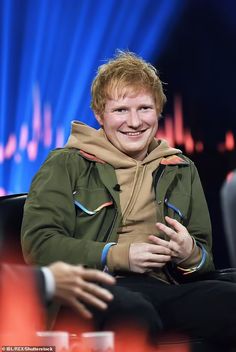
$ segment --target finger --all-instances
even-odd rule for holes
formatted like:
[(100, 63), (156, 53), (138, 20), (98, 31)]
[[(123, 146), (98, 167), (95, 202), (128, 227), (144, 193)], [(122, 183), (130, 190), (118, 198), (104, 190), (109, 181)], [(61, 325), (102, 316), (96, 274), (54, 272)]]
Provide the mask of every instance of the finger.
[(147, 261), (148, 262), (164, 263), (168, 262), (169, 260), (170, 262), (171, 256), (169, 255), (156, 254), (150, 253), (150, 254), (150, 255)]
[(112, 293), (108, 290), (104, 288), (97, 285), (97, 284), (86, 282), (84, 282), (82, 287), (84, 288), (82, 289), (89, 293), (103, 300), (108, 301), (112, 300), (113, 298), (113, 297)]
[(150, 244), (150, 246), (148, 248), (148, 253), (158, 254), (171, 255), (171, 251), (169, 247), (169, 244), (166, 240), (167, 244), (165, 244), (165, 246), (157, 244)]
[(81, 303), (82, 300), (82, 302), (93, 306), (99, 309), (104, 310), (107, 308), (107, 303), (93, 294), (91, 294), (83, 290), (79, 290), (75, 291), (76, 296)]
[(185, 225), (184, 227), (180, 222), (179, 222), (175, 219), (171, 218), (167, 216), (165, 216), (165, 218), (166, 222), (172, 226), (175, 230), (177, 232), (181, 232), (186, 231)]
[(82, 316), (86, 319), (90, 319), (94, 316), (92, 314), (83, 303), (79, 302), (75, 297), (73, 300), (71, 300), (70, 304), (75, 310), (76, 311)]
[(84, 269), (83, 267), (82, 273), (80, 270), (80, 275), (86, 280), (91, 281), (95, 281), (100, 283), (109, 284), (115, 284), (116, 281), (115, 278), (108, 274), (98, 270), (92, 269)]
[(86, 282), (84, 281), (83, 283), (79, 282), (79, 284), (77, 288), (75, 288), (75, 293), (77, 297), (81, 299), (85, 302), (93, 305), (100, 309), (104, 309), (108, 307), (106, 302), (111, 301), (113, 298), (113, 294), (106, 289), (99, 286), (95, 284)]
[(167, 248), (169, 247), (169, 241), (167, 241), (158, 237), (159, 236), (151, 235), (147, 238), (151, 241), (157, 245)]
[(161, 231), (165, 233), (168, 237), (174, 241), (178, 242), (178, 234), (173, 229), (169, 227), (164, 224), (160, 223), (156, 223), (157, 228)]

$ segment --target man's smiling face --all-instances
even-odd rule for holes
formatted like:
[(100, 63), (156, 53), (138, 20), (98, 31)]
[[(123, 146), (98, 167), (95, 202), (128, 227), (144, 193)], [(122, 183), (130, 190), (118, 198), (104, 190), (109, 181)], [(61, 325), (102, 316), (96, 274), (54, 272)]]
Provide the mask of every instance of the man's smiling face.
[(150, 144), (156, 134), (158, 127), (158, 113), (153, 95), (147, 90), (144, 89), (137, 91), (132, 90), (132, 88), (127, 88), (122, 91), (122, 95), (113, 94), (106, 102), (103, 116), (95, 116), (102, 127), (109, 141), (120, 151), (137, 160), (143, 160), (147, 153), (149, 144)]

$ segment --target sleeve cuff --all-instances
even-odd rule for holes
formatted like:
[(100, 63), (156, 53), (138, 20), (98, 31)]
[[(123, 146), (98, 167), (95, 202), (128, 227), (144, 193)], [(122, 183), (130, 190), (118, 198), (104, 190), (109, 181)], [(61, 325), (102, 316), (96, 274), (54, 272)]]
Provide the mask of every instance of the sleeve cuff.
[(110, 249), (110, 247), (111, 247), (117, 244), (116, 242), (109, 242), (111, 243), (107, 243), (104, 247), (102, 251), (101, 258), (102, 267), (105, 268), (107, 263), (107, 256)]
[[(205, 262), (207, 257), (207, 252), (202, 244), (198, 242), (194, 242), (196, 243), (196, 246), (200, 253), (201, 257), (200, 256), (200, 261), (197, 262), (199, 263), (193, 266), (188, 265), (188, 267), (184, 266), (183, 267), (183, 263), (181, 263), (181, 266), (177, 265), (177, 269), (181, 271), (183, 275), (187, 275), (197, 271), (201, 269)], [(187, 264), (185, 263), (184, 263), (185, 265)]]
[(119, 242), (116, 246), (112, 246), (109, 251), (108, 253), (107, 260), (107, 265), (110, 272), (121, 271), (128, 271), (130, 270), (129, 261), (129, 253), (130, 243), (125, 243), (119, 244)]
[(56, 288), (56, 284), (55, 279), (52, 272), (51, 271), (48, 267), (41, 267), (41, 270), (43, 274), (45, 282), (45, 293), (46, 299), (47, 301), (51, 301), (55, 293)]

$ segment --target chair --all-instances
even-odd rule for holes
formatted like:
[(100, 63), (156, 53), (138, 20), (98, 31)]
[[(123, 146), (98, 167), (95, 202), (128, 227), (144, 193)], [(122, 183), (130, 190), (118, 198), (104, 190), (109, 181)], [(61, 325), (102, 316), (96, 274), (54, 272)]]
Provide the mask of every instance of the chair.
[(23, 214), (23, 209), (27, 194), (14, 194), (0, 197), (0, 240), (1, 256), (1, 260), (5, 262), (17, 264), (23, 264), (24, 262), (21, 246), (20, 232)]
[[(21, 194), (16, 194), (0, 197), (0, 239), (2, 258), (5, 262), (15, 263), (19, 264), (24, 262), (21, 246), (20, 232), (22, 220), (24, 204), (27, 196), (27, 194), (23, 193)], [(179, 352), (183, 351), (194, 352), (220, 352), (222, 351), (227, 352), (227, 349), (220, 346), (216, 346), (201, 339), (189, 339), (180, 335), (174, 336), (167, 335), (160, 340), (160, 344), (156, 352)], [(236, 269), (221, 269), (223, 270), (218, 270), (208, 273), (202, 275), (200, 279), (205, 280), (218, 279), (216, 280), (236, 281)]]
[(234, 267), (236, 267), (236, 210), (236, 170), (230, 174), (228, 179), (224, 183), (221, 189), (221, 204), (224, 224), (226, 237), (228, 248), (230, 259), (230, 264)]

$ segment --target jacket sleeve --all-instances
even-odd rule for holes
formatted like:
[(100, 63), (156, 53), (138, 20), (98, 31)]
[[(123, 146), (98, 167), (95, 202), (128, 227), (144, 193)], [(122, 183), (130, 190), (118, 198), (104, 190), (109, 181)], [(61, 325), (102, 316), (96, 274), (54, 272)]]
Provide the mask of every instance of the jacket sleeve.
[(46, 265), (59, 260), (67, 262), (71, 264), (83, 264), (92, 267), (101, 268), (101, 253), (105, 243), (92, 241), (92, 240), (74, 238), (76, 215), (73, 198), (73, 190), (75, 185), (75, 181), (79, 174), (79, 169), (78, 154), (63, 149), (52, 152), (39, 171), (34, 178), (25, 204), (21, 235), (23, 254), (27, 263), (42, 265)]
[(189, 212), (186, 222), (186, 226), (190, 234), (195, 240), (194, 248), (191, 256), (184, 262), (182, 262), (180, 266), (184, 268), (197, 267), (204, 254), (204, 257), (202, 263), (196, 273), (201, 273), (209, 271), (214, 270), (214, 267), (212, 253), (212, 234), (210, 217), (207, 204), (204, 193), (198, 173), (198, 172), (193, 162), (190, 163), (191, 173), (191, 187), (192, 191), (191, 196)]

